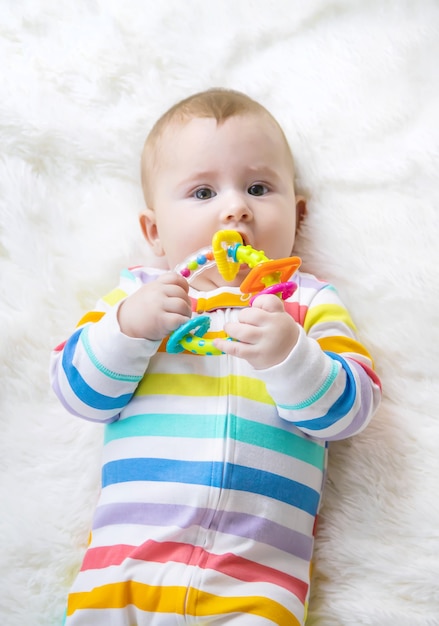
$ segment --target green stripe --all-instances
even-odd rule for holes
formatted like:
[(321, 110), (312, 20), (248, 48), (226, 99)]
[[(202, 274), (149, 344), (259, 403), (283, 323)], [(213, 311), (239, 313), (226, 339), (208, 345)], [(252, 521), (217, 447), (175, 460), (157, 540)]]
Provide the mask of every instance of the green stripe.
[[(234, 440), (261, 448), (275, 451), (308, 463), (322, 470), (325, 462), (325, 448), (312, 440), (301, 437), (294, 433), (278, 428), (231, 415), (227, 419), (209, 415), (150, 414), (146, 415), (141, 414), (115, 422), (106, 426), (105, 433), (105, 444), (121, 438), (136, 437), (167, 437), (200, 439), (229, 437)], [(229, 430), (227, 434), (227, 425)]]
[(124, 375), (110, 370), (101, 364), (101, 363), (97, 358), (92, 349), (88, 337), (90, 325), (88, 325), (82, 330), (81, 335), (81, 341), (89, 358), (92, 363), (101, 373), (110, 378), (117, 381), (135, 383), (139, 382), (142, 378), (142, 376)]
[(126, 278), (132, 281), (135, 281), (136, 279), (135, 275), (129, 270), (128, 269), (124, 269), (123, 271), (122, 269), (120, 276), (124, 278)]

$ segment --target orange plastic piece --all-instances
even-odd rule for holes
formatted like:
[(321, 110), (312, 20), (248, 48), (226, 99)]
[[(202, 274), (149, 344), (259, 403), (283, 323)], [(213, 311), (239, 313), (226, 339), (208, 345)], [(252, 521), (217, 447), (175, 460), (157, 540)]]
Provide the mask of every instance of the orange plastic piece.
[(301, 265), (301, 261), (300, 257), (295, 256), (280, 259), (270, 260), (260, 263), (253, 268), (241, 284), (240, 289), (242, 293), (252, 294), (257, 293), (269, 285), (274, 283), (287, 281), (292, 275)]

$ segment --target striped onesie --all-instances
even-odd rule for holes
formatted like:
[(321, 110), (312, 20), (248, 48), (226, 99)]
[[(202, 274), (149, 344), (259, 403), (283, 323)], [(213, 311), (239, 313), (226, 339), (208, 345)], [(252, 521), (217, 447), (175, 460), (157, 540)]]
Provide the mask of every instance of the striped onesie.
[[(59, 398), (72, 414), (105, 424), (101, 494), (94, 518), (90, 544), (68, 599), (65, 626), (178, 626), (182, 625), (245, 626), (298, 626), (304, 623), (308, 598), (315, 523), (323, 489), (328, 441), (350, 437), (365, 428), (380, 401), (380, 385), (367, 350), (356, 340), (353, 322), (332, 286), (300, 271), (292, 277), (299, 287), (284, 306), (301, 326), (298, 343), (284, 362), (265, 370), (255, 370), (244, 360), (225, 355), (203, 356), (188, 353), (168, 354), (163, 343), (123, 336), (116, 321), (117, 305), (142, 285), (156, 278), (161, 270), (138, 267), (122, 273), (119, 286), (99, 302), (95, 310), (84, 316), (73, 335), (53, 352), (51, 366), (52, 385)], [(201, 312), (212, 319), (208, 337), (224, 336), (223, 326), (245, 305), (238, 288), (223, 287), (204, 294), (189, 287), (194, 317)]]

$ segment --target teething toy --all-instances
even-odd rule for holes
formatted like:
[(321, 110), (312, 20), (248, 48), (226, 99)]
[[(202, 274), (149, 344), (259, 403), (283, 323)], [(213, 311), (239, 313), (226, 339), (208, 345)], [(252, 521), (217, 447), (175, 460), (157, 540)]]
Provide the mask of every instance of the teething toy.
[[(231, 281), (236, 277), (242, 264), (246, 264), (251, 270), (240, 286), (241, 293), (250, 295), (250, 307), (256, 298), (263, 294), (276, 294), (284, 300), (290, 297), (297, 287), (296, 283), (287, 280), (300, 266), (302, 260), (298, 257), (291, 257), (273, 260), (266, 257), (264, 252), (256, 250), (251, 245), (244, 245), (242, 237), (237, 231), (229, 230), (217, 231), (212, 240), (212, 246), (200, 250), (174, 269), (190, 282), (200, 273), (216, 264), (218, 270), (224, 280)], [(167, 344), (167, 352), (174, 353), (180, 353), (186, 350), (194, 354), (205, 355), (218, 355), (223, 353), (213, 346), (213, 341), (204, 337), (210, 326), (210, 320), (207, 315), (192, 319), (171, 334)]]
[[(205, 315), (190, 320), (184, 324), (178, 329), (172, 333), (168, 341), (166, 349), (170, 353), (179, 353), (185, 350), (200, 355), (219, 355), (223, 353), (214, 346), (212, 340), (203, 338), (210, 326), (210, 318)], [(195, 332), (191, 333), (194, 328)], [(228, 340), (232, 340), (229, 336)]]

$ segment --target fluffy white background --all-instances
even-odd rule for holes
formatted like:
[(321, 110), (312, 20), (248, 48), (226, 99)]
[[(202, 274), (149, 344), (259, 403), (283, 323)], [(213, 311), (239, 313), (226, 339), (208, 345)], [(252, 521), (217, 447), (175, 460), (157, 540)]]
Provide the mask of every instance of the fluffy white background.
[(0, 623), (4, 626), (54, 626), (60, 624), (66, 594), (81, 560), (98, 489), (101, 428), (66, 415), (49, 390), (47, 370), (49, 350), (65, 337), (86, 309), (116, 283), (120, 268), (147, 260), (150, 254), (142, 242), (136, 219), (142, 205), (139, 181), (139, 156), (145, 136), (156, 117), (179, 98), (206, 87), (223, 86), (244, 90), (265, 104), (282, 122), (298, 162), (300, 185), (310, 193), (308, 221), (298, 242), (305, 268), (336, 283), (373, 355), (384, 386), (384, 402), (372, 425), (358, 438), (331, 445), (328, 483), (319, 528), (309, 626), (426, 626), (439, 624), (439, 404), (438, 397), (439, 329), (438, 214), (439, 6), (436, 0), (162, 0), (31, 0), (27, 2), (2, 0), (0, 12), (1, 124), (0, 194), (1, 210), (0, 421), (0, 524)]

